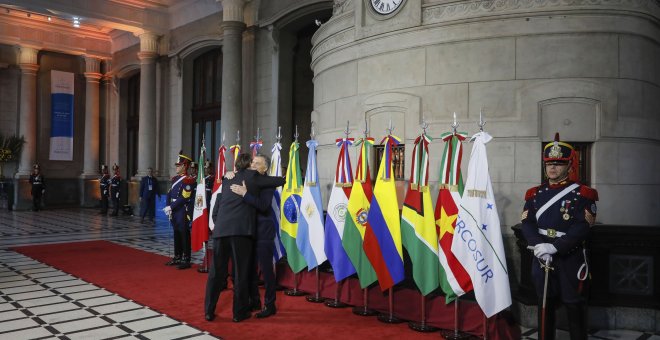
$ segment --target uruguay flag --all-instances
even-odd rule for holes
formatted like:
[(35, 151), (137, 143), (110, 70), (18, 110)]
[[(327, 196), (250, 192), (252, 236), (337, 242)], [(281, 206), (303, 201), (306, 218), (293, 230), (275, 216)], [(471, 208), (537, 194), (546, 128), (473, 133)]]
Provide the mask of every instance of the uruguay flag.
[[(271, 208), (273, 212), (271, 215), (274, 225), (277, 229), (274, 241), (275, 245), (273, 257), (275, 262), (286, 256), (286, 252), (281, 240), (281, 229), (280, 216), (281, 198), (282, 188), (278, 187), (274, 192)], [(271, 159), (269, 170), (269, 176), (275, 176), (279, 177), (282, 176), (281, 159), (281, 144), (277, 142), (273, 145)]]
[(296, 241), (298, 248), (303, 255), (307, 263), (308, 270), (312, 270), (327, 259), (324, 249), (325, 237), (322, 216), (322, 207), (321, 194), (318, 179), (316, 156), (316, 149), (318, 142), (312, 139), (305, 143), (309, 149), (307, 168), (300, 209), (300, 217), (298, 227), (298, 233)]
[(335, 178), (335, 183), (332, 189), (328, 205), (325, 223), (325, 252), (332, 266), (335, 279), (338, 282), (355, 273), (356, 271), (342, 244), (342, 239), (345, 227), (345, 222), (348, 216), (348, 212), (347, 208), (353, 180), (350, 159), (348, 150), (348, 146), (352, 144), (352, 138), (337, 139), (336, 143), (340, 148), (337, 164)]
[(367, 224), (363, 246), (366, 254), (374, 268), (382, 291), (389, 289), (404, 279), (404, 272), (399, 207), (397, 198), (392, 165), (392, 147), (399, 144), (398, 137), (389, 135), (382, 140), (386, 143), (384, 153), (380, 165), (377, 179), (367, 219)]

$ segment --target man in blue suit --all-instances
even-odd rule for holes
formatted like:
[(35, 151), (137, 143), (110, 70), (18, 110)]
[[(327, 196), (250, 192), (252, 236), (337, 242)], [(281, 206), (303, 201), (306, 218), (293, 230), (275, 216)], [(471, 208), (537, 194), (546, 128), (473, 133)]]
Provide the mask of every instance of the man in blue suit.
[(191, 158), (183, 155), (181, 150), (178, 160), (175, 164), (177, 173), (172, 179), (172, 184), (170, 189), (167, 194), (167, 205), (163, 210), (170, 220), (174, 231), (174, 256), (166, 265), (177, 265), (179, 269), (186, 269), (191, 267), (191, 246), (190, 231), (192, 219), (193, 206), (195, 181), (187, 174), (188, 168), (192, 162)]
[(158, 189), (158, 183), (157, 179), (153, 175), (153, 170), (150, 166), (148, 169), (148, 175), (142, 178), (140, 184), (140, 196), (141, 210), (140, 214), (141, 218), (141, 222), (144, 223), (144, 219), (147, 214), (150, 221), (153, 222), (155, 215), (155, 199), (157, 194), (160, 200), (160, 193)]

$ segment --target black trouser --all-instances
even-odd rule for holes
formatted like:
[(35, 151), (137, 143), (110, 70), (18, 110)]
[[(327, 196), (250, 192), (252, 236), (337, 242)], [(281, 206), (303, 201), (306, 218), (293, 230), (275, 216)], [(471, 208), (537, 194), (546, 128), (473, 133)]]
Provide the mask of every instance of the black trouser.
[(155, 215), (155, 197), (150, 197), (145, 198), (142, 198), (141, 205), (141, 211), (140, 215), (143, 220), (148, 212), (148, 217), (152, 220), (154, 219)]
[(191, 255), (191, 237), (190, 230), (187, 226), (181, 227), (176, 226), (174, 229), (174, 251), (175, 257), (182, 257), (190, 261)]
[(226, 278), (228, 270), (227, 265), (231, 256), (233, 269), (235, 275), (233, 284), (234, 284), (233, 317), (241, 317), (250, 312), (249, 296), (250, 284), (250, 273), (253, 268), (251, 260), (253, 241), (249, 236), (228, 236), (213, 239), (213, 260), (208, 276), (204, 306), (206, 314), (215, 314), (216, 305), (221, 291), (226, 287)]
[(250, 295), (252, 301), (259, 301), (258, 280), (258, 276), (257, 263), (263, 277), (265, 290), (264, 299), (264, 306), (274, 307), (276, 295), (276, 278), (274, 270), (273, 256), (274, 252), (274, 240), (257, 240), (255, 244), (256, 246), (253, 252), (253, 258), (254, 264), (253, 273), (253, 277), (251, 281), (251, 288)]
[(33, 210), (37, 211), (41, 209), (42, 195), (42, 189), (38, 188), (38, 189), (32, 191), (33, 205)]
[(106, 214), (108, 210), (108, 199), (107, 194), (103, 194), (101, 197), (101, 212), (102, 214)]
[(112, 197), (113, 206), (113, 210), (112, 215), (117, 215), (118, 213), (120, 202), (119, 198), (115, 196)]

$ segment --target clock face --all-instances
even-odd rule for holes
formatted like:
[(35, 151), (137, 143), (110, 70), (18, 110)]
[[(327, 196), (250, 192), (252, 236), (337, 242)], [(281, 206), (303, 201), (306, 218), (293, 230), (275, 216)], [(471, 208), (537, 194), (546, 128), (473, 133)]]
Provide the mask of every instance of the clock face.
[(378, 14), (385, 15), (391, 14), (399, 8), (405, 0), (369, 0), (372, 7)]

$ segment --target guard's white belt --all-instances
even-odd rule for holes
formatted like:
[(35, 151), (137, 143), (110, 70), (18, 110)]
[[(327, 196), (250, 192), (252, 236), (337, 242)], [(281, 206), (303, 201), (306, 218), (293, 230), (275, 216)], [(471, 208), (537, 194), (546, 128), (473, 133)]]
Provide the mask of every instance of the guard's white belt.
[(557, 231), (554, 229), (549, 228), (547, 229), (541, 229), (539, 228), (538, 230), (539, 234), (547, 236), (551, 238), (560, 237), (561, 237), (567, 234), (564, 232)]

